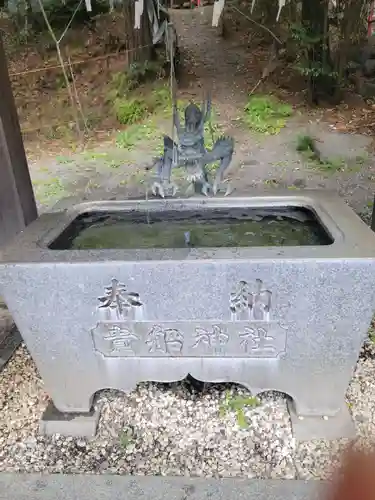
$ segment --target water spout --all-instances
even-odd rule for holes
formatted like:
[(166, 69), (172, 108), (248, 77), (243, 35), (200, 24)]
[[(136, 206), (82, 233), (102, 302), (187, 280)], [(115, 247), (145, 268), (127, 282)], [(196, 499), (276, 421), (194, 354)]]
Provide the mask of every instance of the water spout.
[(190, 231), (186, 231), (185, 233), (184, 231), (184, 236), (185, 244), (188, 248), (191, 244), (191, 240), (190, 235), (191, 237)]

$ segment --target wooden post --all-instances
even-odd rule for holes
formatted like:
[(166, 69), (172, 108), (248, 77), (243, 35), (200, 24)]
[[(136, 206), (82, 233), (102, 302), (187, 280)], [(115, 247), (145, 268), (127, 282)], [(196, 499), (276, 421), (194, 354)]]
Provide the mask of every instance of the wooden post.
[(375, 195), (374, 197), (373, 206), (371, 222), (371, 228), (375, 233)]
[(11, 86), (3, 44), (0, 33), (0, 247), (37, 217), (37, 210), (28, 167), (16, 108)]

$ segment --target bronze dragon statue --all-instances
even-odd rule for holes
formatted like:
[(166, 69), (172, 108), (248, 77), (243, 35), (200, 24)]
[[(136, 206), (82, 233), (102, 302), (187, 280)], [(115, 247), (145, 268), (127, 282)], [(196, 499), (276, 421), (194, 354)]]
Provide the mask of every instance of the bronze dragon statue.
[[(212, 151), (206, 148), (204, 139), (205, 125), (211, 117), (211, 100), (209, 96), (203, 102), (201, 108), (192, 101), (184, 110), (184, 126), (181, 125), (176, 100), (173, 104), (173, 125), (177, 133), (177, 143), (170, 136), (163, 136), (164, 146), (163, 155), (157, 158), (150, 168), (156, 168), (156, 177), (151, 187), (152, 192), (155, 196), (159, 195), (164, 198), (167, 194), (175, 197), (179, 187), (171, 179), (172, 168), (184, 168), (189, 185), (187, 191), (200, 192), (205, 195), (216, 194), (225, 182), (224, 175), (231, 162), (234, 150), (234, 139), (226, 136), (219, 137), (213, 145)], [(219, 163), (215, 173), (215, 178), (211, 185), (207, 165), (217, 162)], [(227, 183), (225, 195), (230, 194), (230, 188)]]

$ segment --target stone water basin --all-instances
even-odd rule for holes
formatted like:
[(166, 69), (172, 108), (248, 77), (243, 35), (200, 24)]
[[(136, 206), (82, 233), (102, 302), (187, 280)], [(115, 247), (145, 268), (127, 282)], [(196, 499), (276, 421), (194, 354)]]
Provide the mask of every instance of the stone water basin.
[(45, 383), (46, 389), (59, 412), (89, 414), (96, 392), (108, 388), (130, 391), (141, 381), (169, 382), (184, 379), (188, 374), (204, 382), (232, 382), (244, 385), (255, 394), (270, 390), (281, 391), (289, 397), (293, 428), (297, 439), (349, 436), (353, 431), (345, 394), (375, 307), (375, 235), (340, 198), (326, 192), (306, 191), (300, 194), (280, 193), (244, 197), (150, 200), (102, 201), (78, 204), (67, 210), (42, 215), (4, 249), (0, 266), (1, 292)]

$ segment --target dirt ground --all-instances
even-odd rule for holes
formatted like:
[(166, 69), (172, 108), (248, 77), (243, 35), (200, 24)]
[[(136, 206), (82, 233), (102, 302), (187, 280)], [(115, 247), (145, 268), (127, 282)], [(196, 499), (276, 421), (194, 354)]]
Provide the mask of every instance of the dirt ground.
[[(372, 129), (368, 126), (358, 127), (362, 134), (354, 133), (357, 124), (374, 112), (372, 105), (363, 103), (353, 95), (340, 107), (333, 109), (308, 110), (303, 104), (302, 87), (294, 86), (293, 77), (281, 68), (256, 90), (260, 93), (273, 93), (293, 104), (293, 114), (277, 135), (265, 135), (252, 132), (243, 124), (242, 117), (248, 94), (257, 82), (269, 55), (269, 49), (261, 45), (256, 46), (256, 50), (249, 50), (248, 46), (257, 42), (253, 33), (231, 30), (228, 37), (222, 39), (211, 25), (212, 6), (197, 9), (172, 11), (172, 15), (179, 37), (179, 43), (182, 48), (185, 74), (179, 87), (179, 95), (186, 99), (195, 98), (200, 100), (204, 91), (211, 90), (215, 115), (220, 132), (234, 137), (236, 149), (229, 175), (234, 188), (241, 187), (242, 192), (247, 189), (273, 189), (282, 187), (293, 190), (307, 187), (329, 189), (341, 194), (352, 207), (366, 217), (371, 211), (375, 185), (374, 156), (372, 149)], [(70, 133), (63, 136), (27, 133), (33, 114), (33, 100), (22, 101), (21, 77), (12, 77), (14, 90), (19, 108), (33, 183), (39, 207), (42, 211), (64, 198), (64, 204), (72, 201), (144, 194), (148, 179), (144, 170), (160, 147), (161, 132), (171, 133), (171, 120), (163, 116), (154, 117), (152, 125), (145, 121), (143, 133), (131, 147), (118, 147), (118, 132), (113, 124), (102, 120), (100, 129), (85, 148), (77, 147), (69, 123)], [(296, 140), (302, 133), (314, 136), (327, 155), (348, 161), (338, 167), (314, 165), (296, 151)], [(60, 112), (53, 101), (49, 101), (51, 117), (57, 120)], [(94, 88), (84, 95), (95, 104), (98, 100)], [(108, 71), (121, 67), (123, 61), (120, 57)], [(10, 72), (17, 72), (16, 60), (11, 58)], [(98, 70), (98, 80), (107, 78), (109, 74)], [(34, 106), (40, 101), (40, 94), (35, 93)]]

